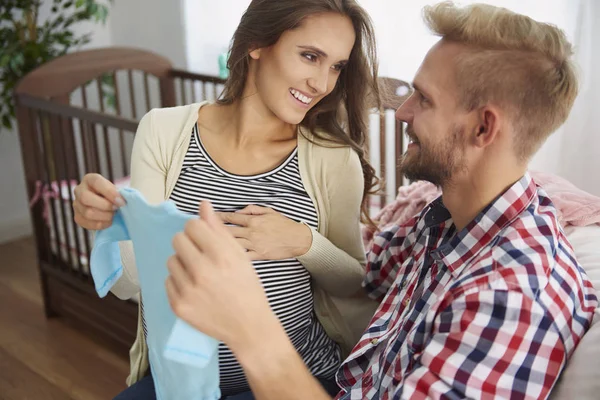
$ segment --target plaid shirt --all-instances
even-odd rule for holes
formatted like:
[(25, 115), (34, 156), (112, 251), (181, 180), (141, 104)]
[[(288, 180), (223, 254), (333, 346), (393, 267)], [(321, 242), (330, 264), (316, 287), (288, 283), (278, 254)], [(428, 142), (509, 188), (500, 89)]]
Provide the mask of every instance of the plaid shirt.
[(381, 304), (364, 335), (338, 373), (338, 383), (343, 388), (337, 399), (425, 399), (494, 398), (529, 399), (546, 398), (571, 354), (590, 324), (597, 301), (595, 292), (559, 225), (556, 210), (544, 191), (527, 174), (484, 209), (466, 228), (458, 233), (440, 197), (425, 208), (422, 213), (403, 226), (397, 226), (377, 236), (370, 254), (364, 286), (373, 298), (380, 299)]

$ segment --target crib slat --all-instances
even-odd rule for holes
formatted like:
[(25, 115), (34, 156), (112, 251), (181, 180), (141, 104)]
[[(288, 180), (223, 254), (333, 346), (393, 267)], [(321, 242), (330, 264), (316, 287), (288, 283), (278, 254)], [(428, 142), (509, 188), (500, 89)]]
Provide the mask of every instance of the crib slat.
[(194, 103), (198, 101), (196, 93), (196, 82), (192, 80), (190, 81), (191, 87), (192, 101), (190, 102)]
[[(371, 156), (370, 135), (370, 131), (366, 136), (364, 140), (363, 146), (364, 150), (364, 156), (366, 160), (370, 163), (371, 163)], [(367, 195), (366, 198), (366, 205), (368, 212), (369, 216), (373, 216), (371, 215), (372, 199), (373, 195)]]
[(184, 105), (187, 104), (187, 98), (185, 88), (185, 80), (182, 78), (179, 79), (180, 84), (181, 98), (182, 101), (181, 101), (180, 105)]
[(37, 233), (41, 235), (40, 243), (43, 243), (43, 253), (40, 255), (42, 260), (49, 261), (53, 260), (53, 255), (50, 242), (50, 234), (47, 223), (49, 216), (46, 214), (48, 211), (45, 205), (45, 198), (42, 196), (45, 185), (49, 182), (48, 169), (44, 167), (45, 155), (42, 150), (44, 147), (43, 138), (40, 127), (40, 117), (38, 112), (28, 107), (29, 120), (31, 122), (33, 146), (35, 154), (34, 160), (35, 158), (36, 167), (38, 170), (39, 184), (37, 193), (40, 197), (36, 200), (41, 203), (38, 209), (42, 211), (40, 216), (44, 221), (44, 226)]
[[(68, 224), (67, 206), (63, 200), (62, 195), (62, 186), (63, 182), (68, 182), (66, 155), (63, 150), (63, 143), (65, 140), (62, 117), (55, 115), (51, 115), (52, 141), (54, 152), (54, 166), (56, 171), (57, 193), (58, 207), (60, 219), (57, 223), (61, 225), (63, 230), (64, 242), (66, 253), (66, 257), (64, 257), (64, 262), (68, 263), (68, 266), (73, 266), (75, 263), (71, 250), (73, 246), (70, 239)], [(73, 268), (68, 268), (68, 273), (74, 273)], [(59, 244), (61, 242), (59, 238)]]
[[(100, 168), (96, 140), (96, 134), (90, 122), (79, 119), (80, 133), (82, 144), (84, 159), (84, 164), (86, 167), (86, 172), (100, 172)], [(88, 260), (91, 253), (91, 246), (87, 230), (83, 232), (85, 252)], [(91, 281), (91, 277), (84, 273), (83, 277)], [(87, 100), (84, 100), (84, 107), (87, 108)]]
[[(103, 124), (102, 129), (104, 141), (104, 147), (107, 166), (107, 177), (111, 182), (114, 181), (114, 174), (111, 155), (110, 144), (109, 136), (107, 127)], [(101, 79), (99, 77), (96, 81), (97, 83), (99, 94), (100, 109), (103, 114), (105, 112), (104, 99), (104, 95), (102, 89)]]
[(402, 173), (400, 169), (400, 159), (402, 155), (403, 151), (403, 126), (401, 121), (395, 121), (395, 158), (394, 162), (395, 168), (395, 175), (396, 179), (395, 186), (395, 190), (394, 194), (397, 195), (399, 189), (402, 184), (403, 180)]
[(81, 87), (80, 85), (82, 100), (83, 108), (87, 109), (88, 107), (87, 99), (87, 95), (84, 84)]
[[(127, 158), (125, 152), (125, 140), (123, 130), (119, 129), (118, 133), (119, 135), (119, 142), (121, 159), (122, 173), (123, 177), (127, 175)], [(118, 88), (117, 75), (113, 71), (112, 76), (114, 86), (115, 104), (116, 112), (118, 116), (122, 116), (119, 97), (119, 92)]]
[(84, 129), (83, 134), (87, 139), (92, 157), (90, 171), (91, 172), (101, 173), (101, 167), (99, 159), (99, 153), (97, 139), (97, 133), (94, 124), (88, 121), (84, 121)]
[(128, 75), (129, 95), (131, 103), (132, 115), (133, 119), (137, 119), (137, 111), (136, 107), (135, 94), (133, 82), (133, 77), (132, 70), (128, 70)]
[(202, 95), (202, 101), (206, 101), (207, 99), (206, 86), (206, 82), (201, 81)]
[(215, 103), (218, 97), (217, 84), (215, 83), (213, 83), (213, 101), (215, 101)]
[[(380, 129), (379, 133), (380, 147), (380, 176), (383, 181), (384, 179), (384, 185), (385, 187), (386, 167), (386, 138), (385, 115), (385, 111), (380, 109)], [(380, 196), (380, 207), (383, 208), (386, 203), (386, 198), (385, 189)]]
[(79, 120), (80, 129), (82, 144), (83, 155), (85, 168), (85, 172), (97, 172), (94, 167), (94, 157), (91, 142), (90, 144), (91, 138), (82, 119)]
[[(42, 136), (43, 152), (47, 170), (48, 178), (47, 182), (50, 183), (56, 179), (55, 171), (52, 160), (53, 158), (53, 154), (51, 148), (52, 146), (50, 132), (50, 122), (48, 114), (44, 112), (39, 112), (40, 129)], [(53, 263), (57, 265), (57, 260), (61, 260), (60, 253), (60, 246), (58, 224), (59, 220), (57, 217), (57, 211), (52, 197), (50, 197), (48, 202), (49, 204), (49, 212), (48, 217), (52, 219), (52, 223), (55, 239), (56, 253), (52, 252), (51, 251)], [(53, 187), (49, 187), (51, 194), (53, 191)], [(58, 264), (63, 264), (59, 262)]]
[[(99, 155), (97, 143), (96, 133), (87, 121), (84, 123), (80, 119), (80, 127), (82, 135), (82, 140), (86, 162), (86, 170), (89, 172), (93, 172), (100, 173)], [(85, 88), (82, 85), (82, 100), (84, 109), (88, 109), (87, 97)]]
[[(65, 240), (72, 270), (71, 272), (81, 277), (83, 274), (83, 268), (81, 260), (81, 248), (78, 233), (78, 229), (74, 220), (74, 216), (72, 206), (74, 198), (72, 192), (74, 188), (78, 171), (77, 162), (77, 156), (73, 139), (73, 133), (71, 128), (73, 121), (59, 116), (59, 129), (62, 146), (62, 157), (64, 164), (65, 179), (66, 183), (69, 203), (65, 205), (65, 202), (60, 195), (60, 201), (63, 206), (64, 218), (66, 221), (67, 209), (71, 209), (71, 216), (68, 222), (71, 228), (72, 235), (68, 234), (68, 229), (65, 230)], [(72, 251), (73, 247), (77, 252), (74, 256)], [(77, 266), (77, 269), (72, 269)]]
[[(100, 171), (100, 167), (96, 156), (95, 160), (88, 160), (87, 157), (95, 153), (97, 154), (97, 147), (95, 144), (95, 132), (92, 127), (90, 122), (80, 119), (79, 121), (81, 129), (81, 135), (86, 163), (90, 166), (88, 171)], [(85, 248), (85, 252), (89, 264), (89, 259), (91, 252), (91, 248), (88, 231), (83, 232)], [(91, 280), (91, 277), (87, 278)]]
[(150, 97), (149, 90), (149, 77), (147, 72), (144, 72), (144, 86), (146, 101), (146, 112), (150, 111), (151, 109)]
[[(93, 165), (92, 160), (93, 155), (91, 153), (91, 148), (89, 144), (89, 139), (85, 133), (84, 135), (84, 127), (83, 122), (80, 118), (79, 122), (81, 139), (82, 139), (82, 143), (84, 158), (84, 170), (87, 172), (93, 172), (92, 165)], [(82, 84), (80, 87), (81, 92), (82, 104), (83, 108), (88, 109), (87, 102), (87, 97), (85, 88)]]
[(73, 169), (68, 182), (69, 190), (68, 192), (69, 196), (69, 204), (71, 207), (72, 215), (71, 221), (74, 234), (77, 253), (77, 259), (78, 273), (80, 277), (84, 278), (85, 276), (82, 259), (82, 255), (86, 255), (89, 254), (89, 248), (84, 248), (84, 242), (80, 236), (80, 232), (85, 236), (85, 232), (75, 223), (74, 216), (74, 211), (71, 206), (75, 200), (73, 193), (76, 185), (80, 181), (79, 171), (80, 169), (75, 138), (75, 133), (73, 127), (74, 121), (70, 117), (68, 120), (69, 133), (68, 131), (69, 141), (67, 141), (67, 146), (66, 153), (75, 161), (71, 164)]
[(75, 134), (73, 126), (74, 122), (72, 118), (68, 117), (60, 117), (61, 127), (63, 135), (62, 136), (62, 151), (65, 156), (64, 162), (65, 166), (65, 172), (67, 179), (76, 181), (77, 183), (80, 179), (79, 172), (79, 159), (77, 155), (77, 151), (75, 138)]

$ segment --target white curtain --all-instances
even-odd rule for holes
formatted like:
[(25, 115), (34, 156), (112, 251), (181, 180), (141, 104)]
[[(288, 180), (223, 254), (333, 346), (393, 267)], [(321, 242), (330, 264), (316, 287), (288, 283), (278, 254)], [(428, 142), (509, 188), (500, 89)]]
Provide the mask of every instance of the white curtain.
[(595, 195), (600, 196), (600, 65), (600, 3), (596, 0), (580, 0), (578, 5), (573, 36), (573, 42), (575, 46), (576, 60), (579, 68), (580, 90), (568, 120), (556, 135), (556, 145), (542, 153), (545, 158), (540, 165), (540, 169), (551, 170), (564, 177), (579, 187)]

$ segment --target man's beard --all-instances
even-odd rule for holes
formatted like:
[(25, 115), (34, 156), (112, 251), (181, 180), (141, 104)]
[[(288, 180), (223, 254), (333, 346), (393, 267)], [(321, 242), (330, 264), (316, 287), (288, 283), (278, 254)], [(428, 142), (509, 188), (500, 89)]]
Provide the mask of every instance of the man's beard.
[[(419, 142), (419, 148), (414, 150), (410, 156), (406, 153), (400, 158), (400, 168), (404, 176), (411, 181), (424, 180), (430, 182), (439, 187), (446, 186), (451, 180), (454, 174), (464, 168), (464, 161), (463, 157), (464, 145), (464, 128), (457, 126), (451, 127), (451, 133), (447, 140), (437, 145), (429, 145)], [(413, 128), (409, 125), (407, 128), (407, 134), (412, 137), (415, 137)]]

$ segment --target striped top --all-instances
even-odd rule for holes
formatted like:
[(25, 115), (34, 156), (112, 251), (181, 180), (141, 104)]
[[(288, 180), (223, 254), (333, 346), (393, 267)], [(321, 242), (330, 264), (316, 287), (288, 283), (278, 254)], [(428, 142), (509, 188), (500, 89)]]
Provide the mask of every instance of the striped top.
[[(294, 221), (303, 222), (314, 228), (318, 226), (318, 216), (313, 203), (304, 187), (299, 170), (297, 148), (292, 152), (283, 163), (269, 172), (250, 176), (242, 176), (229, 173), (220, 168), (210, 157), (203, 146), (196, 124), (192, 131), (189, 148), (184, 159), (181, 173), (170, 197), (179, 209), (185, 212), (197, 214), (200, 201), (209, 200), (217, 212), (230, 212), (240, 210), (249, 205), (269, 207)], [(341, 362), (341, 355), (337, 344), (328, 337), (315, 315), (313, 308), (313, 299), (310, 274), (297, 259), (286, 259), (271, 261), (254, 261), (254, 266), (265, 290), (270, 305), (282, 324), (295, 347), (314, 376), (332, 379)], [(232, 352), (222, 343), (219, 349), (220, 385), (223, 396), (249, 390), (249, 386), (242, 369)]]

